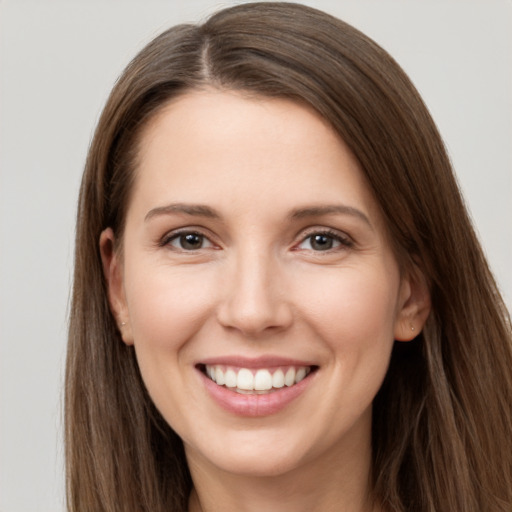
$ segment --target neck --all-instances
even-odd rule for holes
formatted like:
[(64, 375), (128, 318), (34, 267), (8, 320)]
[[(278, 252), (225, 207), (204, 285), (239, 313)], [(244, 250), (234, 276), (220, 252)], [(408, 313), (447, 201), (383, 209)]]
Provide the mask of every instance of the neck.
[(380, 509), (372, 502), (370, 488), (371, 448), (369, 441), (362, 444), (351, 446), (347, 449), (334, 450), (289, 471), (271, 476), (258, 476), (234, 474), (213, 466), (188, 451), (187, 456), (194, 484), (194, 489), (190, 497), (189, 512), (259, 512), (263, 510), (274, 512), (308, 512), (312, 510), (324, 512), (376, 512)]

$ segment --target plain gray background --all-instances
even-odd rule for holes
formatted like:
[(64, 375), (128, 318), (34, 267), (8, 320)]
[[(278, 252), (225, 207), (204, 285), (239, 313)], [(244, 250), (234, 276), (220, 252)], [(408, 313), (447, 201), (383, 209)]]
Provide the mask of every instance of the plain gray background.
[[(184, 21), (199, 21), (217, 8), (234, 3), (205, 0), (171, 1), (145, 1), (107, 0), (102, 1), (0, 0), (0, 406), (0, 512), (64, 511), (61, 403), (68, 301), (72, 269), (74, 214), (80, 177), (90, 137), (104, 101), (118, 74), (137, 50), (166, 27)], [(478, 231), (509, 307), (512, 303), (512, 87), (512, 2), (505, 0), (425, 0), (413, 2), (406, 0), (313, 0), (306, 3), (325, 10), (357, 26), (387, 49), (401, 64), (420, 90), (444, 137)]]

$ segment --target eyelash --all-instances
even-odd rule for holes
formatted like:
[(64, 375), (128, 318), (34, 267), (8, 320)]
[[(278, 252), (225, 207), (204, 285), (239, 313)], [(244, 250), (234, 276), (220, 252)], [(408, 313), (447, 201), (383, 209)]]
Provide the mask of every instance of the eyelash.
[[(170, 246), (176, 250), (187, 252), (194, 252), (206, 248), (215, 247), (215, 244), (204, 234), (197, 230), (183, 229), (183, 230), (171, 232), (163, 237), (159, 244), (160, 247)], [(321, 230), (312, 230), (303, 237), (300, 242), (293, 247), (293, 250), (301, 250), (300, 245), (316, 236), (324, 237), (332, 242), (340, 244), (335, 247), (329, 247), (323, 250), (315, 250), (314, 248), (304, 249), (319, 253), (329, 253), (337, 250), (350, 248), (354, 245), (352, 240), (348, 237), (342, 235), (338, 232), (326, 229)], [(200, 237), (202, 246), (206, 241), (209, 246), (205, 247), (187, 249), (183, 247), (174, 247), (171, 242), (178, 241), (183, 238), (190, 235)]]
[(176, 250), (187, 252), (194, 252), (198, 250), (204, 249), (206, 247), (201, 247), (198, 249), (188, 249), (181, 247), (176, 247), (172, 246), (171, 242), (178, 240), (178, 241), (183, 237), (190, 236), (190, 235), (198, 237), (202, 240), (203, 244), (206, 241), (210, 246), (214, 247), (215, 245), (206, 235), (196, 230), (184, 229), (185, 230), (176, 231), (169, 233), (163, 237), (159, 244), (160, 247), (170, 246)]
[(319, 253), (323, 252), (328, 253), (338, 250), (347, 249), (353, 247), (354, 243), (348, 236), (345, 236), (336, 231), (331, 230), (327, 229), (322, 229), (318, 230), (313, 230), (306, 234), (302, 239), (300, 243), (295, 246), (294, 250), (300, 250), (299, 246), (309, 239), (309, 240), (316, 236), (321, 236), (329, 239), (340, 244), (336, 247), (329, 247), (328, 249), (322, 250), (306, 249)]

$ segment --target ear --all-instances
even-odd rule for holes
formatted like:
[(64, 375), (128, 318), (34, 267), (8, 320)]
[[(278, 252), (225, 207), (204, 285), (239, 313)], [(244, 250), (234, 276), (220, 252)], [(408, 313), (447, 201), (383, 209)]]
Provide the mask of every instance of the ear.
[(125, 294), (124, 285), (122, 263), (119, 252), (116, 248), (114, 231), (110, 228), (106, 228), (100, 235), (99, 245), (102, 262), (103, 270), (106, 282), (109, 302), (112, 313), (116, 320), (119, 331), (124, 342), (128, 345), (133, 345), (133, 339), (127, 303)]
[(394, 338), (398, 341), (409, 341), (413, 339), (420, 333), (423, 328), (431, 310), (431, 299), (428, 285), (423, 273), (415, 264), (402, 278), (400, 288), (398, 307), (395, 323)]

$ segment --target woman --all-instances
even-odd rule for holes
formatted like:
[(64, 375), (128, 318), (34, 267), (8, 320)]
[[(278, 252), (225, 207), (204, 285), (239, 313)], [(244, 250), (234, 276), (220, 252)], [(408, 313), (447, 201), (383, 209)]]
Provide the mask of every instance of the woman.
[(357, 30), (317, 10), (293, 4), (247, 4), (221, 11), (199, 26), (176, 26), (155, 39), (129, 65), (112, 92), (100, 120), (87, 160), (79, 202), (75, 276), (67, 369), (66, 411), (69, 510), (265, 510), (506, 511), (512, 506), (512, 456), (508, 448), (512, 422), (512, 355), (510, 322), (469, 221), (439, 134), (413, 86), (391, 57)]

